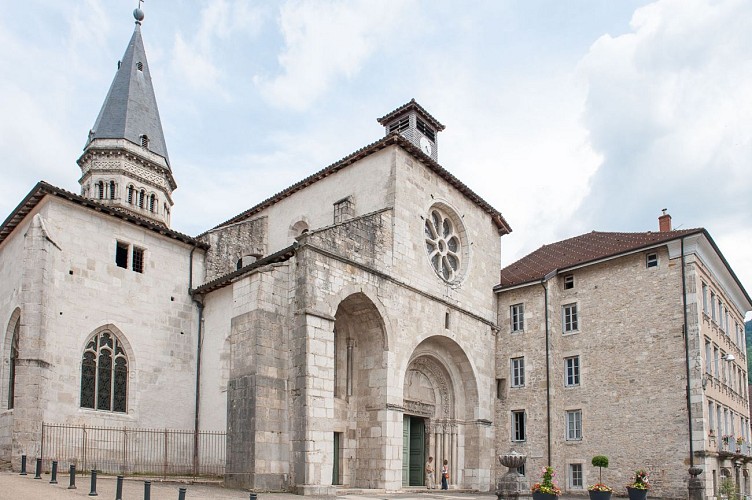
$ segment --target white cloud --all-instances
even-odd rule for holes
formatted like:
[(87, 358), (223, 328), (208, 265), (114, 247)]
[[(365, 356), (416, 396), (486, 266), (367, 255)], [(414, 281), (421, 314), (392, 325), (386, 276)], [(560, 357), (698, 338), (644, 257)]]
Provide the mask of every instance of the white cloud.
[(188, 36), (177, 31), (174, 39), (172, 67), (173, 72), (195, 90), (216, 92), (226, 99), (231, 98), (224, 88), (224, 80), (231, 71), (223, 67), (223, 61), (219, 60), (222, 46), (233, 43), (233, 39), (236, 35), (253, 34), (260, 29), (262, 18), (261, 12), (250, 7), (248, 3), (241, 0), (215, 0), (210, 2), (202, 9), (198, 28)]
[(411, 6), (409, 1), (389, 1), (375, 2), (367, 0), (346, 1), (334, 0), (300, 1), (287, 2), (281, 9), (279, 24), (287, 46), (278, 59), (283, 73), (272, 78), (257, 75), (254, 80), (266, 98), (274, 105), (299, 110), (307, 109), (311, 103), (327, 92), (333, 84), (342, 78), (350, 78), (359, 72), (366, 60), (374, 54), (379, 46), (386, 45), (399, 26), (406, 22), (404, 14)]

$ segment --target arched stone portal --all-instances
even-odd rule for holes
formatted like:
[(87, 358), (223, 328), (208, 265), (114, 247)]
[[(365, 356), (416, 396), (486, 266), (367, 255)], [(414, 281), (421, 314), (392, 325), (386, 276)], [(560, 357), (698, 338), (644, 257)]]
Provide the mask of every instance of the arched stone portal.
[(458, 344), (447, 337), (438, 336), (427, 339), (417, 346), (410, 359), (405, 373), (403, 389), (403, 404), (404, 408), (402, 470), (403, 486), (424, 486), (424, 465), (429, 455), (435, 459), (435, 482), (439, 485), (441, 465), (445, 459), (449, 462), (450, 485), (466, 486), (464, 478), (469, 474), (478, 477), (470, 471), (478, 467), (477, 447), (478, 433), (474, 419), (478, 405), (478, 395), (476, 378), (466, 354)]
[(356, 293), (349, 296), (339, 304), (335, 317), (334, 332), (334, 403), (335, 415), (332, 483), (362, 488), (385, 488), (385, 483), (387, 430), (384, 415), (386, 404), (387, 378), (387, 337), (382, 317), (374, 303), (364, 293)]

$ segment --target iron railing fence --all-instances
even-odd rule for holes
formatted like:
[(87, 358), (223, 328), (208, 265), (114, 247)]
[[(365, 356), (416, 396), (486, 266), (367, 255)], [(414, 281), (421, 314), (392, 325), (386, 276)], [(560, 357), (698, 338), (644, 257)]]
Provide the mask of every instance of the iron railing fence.
[(226, 433), (218, 431), (195, 431), (188, 430), (100, 427), (43, 423), (41, 453), (43, 471), (49, 471), (53, 460), (59, 461), (59, 470), (64, 471), (70, 465), (75, 465), (77, 470), (84, 473), (92, 469), (109, 474), (166, 476), (223, 476), (225, 472), (226, 454)]

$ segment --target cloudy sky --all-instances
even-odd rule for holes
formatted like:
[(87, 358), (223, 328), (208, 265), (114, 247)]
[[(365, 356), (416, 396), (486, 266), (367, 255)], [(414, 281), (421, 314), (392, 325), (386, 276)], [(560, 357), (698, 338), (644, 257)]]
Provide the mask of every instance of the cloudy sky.
[[(143, 34), (177, 186), (172, 228), (194, 236), (384, 135), (375, 119), (414, 98), (447, 127), (440, 137), (439, 162), (503, 213), (515, 231), (503, 239), (503, 266), (546, 243), (590, 231), (655, 231), (661, 208), (668, 208), (676, 228), (707, 227), (749, 292), (752, 288), (752, 85), (752, 2), (741, 0), (497, 0), (462, 2), (455, 0), (145, 0)], [(0, 122), (0, 219), (4, 219), (39, 179), (78, 193), (78, 158), (132, 32), (134, 0), (24, 1), (4, 4), (0, 24), (0, 106), (3, 118)]]

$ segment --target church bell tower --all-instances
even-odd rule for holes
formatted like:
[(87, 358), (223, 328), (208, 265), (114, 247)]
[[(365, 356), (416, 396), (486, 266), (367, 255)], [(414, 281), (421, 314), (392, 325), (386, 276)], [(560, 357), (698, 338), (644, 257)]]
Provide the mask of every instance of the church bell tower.
[(438, 158), (438, 145), (437, 134), (446, 128), (413, 99), (407, 103), (377, 120), (385, 129), (386, 134), (397, 133), (403, 136), (436, 162)]
[(171, 211), (173, 204), (172, 193), (177, 187), (173, 177), (141, 33), (141, 24), (144, 18), (143, 10), (134, 9), (135, 29), (121, 61), (119, 61), (115, 76), (78, 163), (83, 174), (79, 180), (82, 196), (169, 228)]

